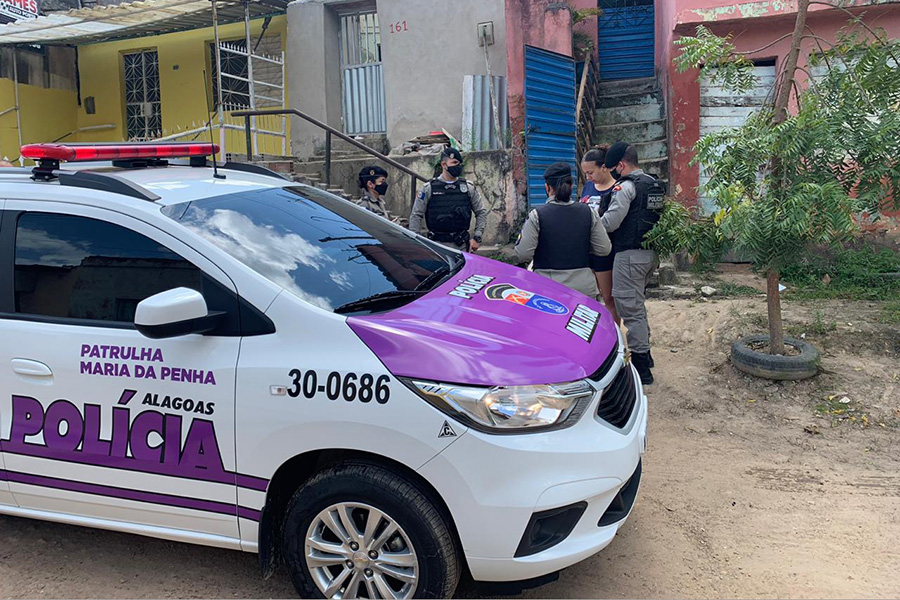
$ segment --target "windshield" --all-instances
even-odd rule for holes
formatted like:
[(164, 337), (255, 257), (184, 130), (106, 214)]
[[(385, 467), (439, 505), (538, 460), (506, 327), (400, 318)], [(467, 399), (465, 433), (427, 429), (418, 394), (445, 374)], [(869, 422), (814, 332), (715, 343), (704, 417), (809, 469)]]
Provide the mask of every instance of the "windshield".
[[(461, 255), (428, 242), (356, 205), (319, 190), (303, 186), (249, 191), (168, 206), (163, 209), (164, 214), (205, 238), (265, 277), (305, 300), (323, 309), (344, 312), (341, 308), (365, 309), (364, 305), (375, 297), (381, 301), (368, 309), (394, 307), (414, 299), (414, 294), (432, 289), (462, 265)], [(386, 297), (393, 300), (385, 306)]]

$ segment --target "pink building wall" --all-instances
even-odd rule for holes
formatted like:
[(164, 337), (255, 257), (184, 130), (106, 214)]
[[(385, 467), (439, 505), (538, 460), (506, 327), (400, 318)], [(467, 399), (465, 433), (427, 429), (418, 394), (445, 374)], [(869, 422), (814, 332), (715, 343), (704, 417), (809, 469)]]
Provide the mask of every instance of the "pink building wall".
[[(672, 42), (682, 35), (694, 35), (697, 25), (705, 25), (718, 35), (732, 35), (737, 51), (751, 51), (793, 31), (797, 0), (734, 3), (721, 0), (657, 0), (657, 64), (667, 97), (670, 174), (670, 190), (686, 205), (695, 206), (698, 201), (699, 168), (689, 164), (694, 155), (693, 148), (700, 136), (700, 89), (697, 69), (678, 74), (672, 62), (678, 51)], [(900, 37), (900, 3), (885, 4), (882, 0), (857, 0), (858, 5), (871, 4), (863, 9), (854, 9), (854, 13), (865, 12), (865, 22), (871, 26), (884, 28), (890, 37)], [(812, 5), (807, 23), (817, 36), (833, 41), (839, 30), (847, 25), (848, 16), (845, 12)], [(789, 48), (790, 40), (786, 39), (762, 51), (748, 56), (755, 60), (776, 59), (776, 68), (780, 68)], [(805, 67), (807, 54), (818, 50), (814, 41), (808, 40), (802, 49), (800, 66)]]
[(507, 38), (507, 93), (509, 109), (509, 116), (513, 145), (513, 171), (518, 194), (524, 194), (526, 188), (524, 144), (524, 112), (525, 46), (528, 45), (570, 56), (572, 55), (572, 34), (571, 17), (568, 7), (563, 3), (547, 0), (505, 0), (505, 14)]

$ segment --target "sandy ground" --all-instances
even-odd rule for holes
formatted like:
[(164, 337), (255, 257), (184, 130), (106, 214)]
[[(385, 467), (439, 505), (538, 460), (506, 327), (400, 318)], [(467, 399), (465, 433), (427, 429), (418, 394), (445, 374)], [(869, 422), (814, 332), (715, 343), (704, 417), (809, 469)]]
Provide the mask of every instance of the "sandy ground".
[[(728, 344), (739, 334), (759, 330), (765, 302), (759, 298), (708, 301), (655, 301), (650, 304), (657, 383), (649, 389), (651, 422), (642, 489), (633, 513), (612, 545), (599, 555), (563, 572), (556, 583), (524, 592), (523, 597), (743, 597), (842, 598), (900, 596), (900, 364), (900, 334), (895, 326), (878, 324), (878, 306), (835, 302), (786, 305), (786, 323), (798, 335), (804, 333), (823, 350), (823, 373), (808, 382), (773, 384), (741, 376), (727, 361)], [(284, 571), (265, 582), (258, 577), (256, 556), (16, 518), (0, 517), (0, 597), (137, 598), (200, 597), (289, 597), (295, 594)], [(472, 598), (480, 593), (468, 588), (461, 593)]]

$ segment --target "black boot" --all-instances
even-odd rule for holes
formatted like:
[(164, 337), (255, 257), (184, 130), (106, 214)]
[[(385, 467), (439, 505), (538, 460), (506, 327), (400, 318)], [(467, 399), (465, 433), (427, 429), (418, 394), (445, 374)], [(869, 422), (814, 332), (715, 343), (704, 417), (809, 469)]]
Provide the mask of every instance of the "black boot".
[(649, 385), (653, 383), (654, 379), (651, 370), (649, 353), (637, 353), (631, 352), (631, 360), (640, 377), (642, 384)]
[(651, 369), (655, 367), (655, 363), (654, 360), (652, 356), (652, 352), (648, 350), (647, 355), (649, 358), (649, 366)]

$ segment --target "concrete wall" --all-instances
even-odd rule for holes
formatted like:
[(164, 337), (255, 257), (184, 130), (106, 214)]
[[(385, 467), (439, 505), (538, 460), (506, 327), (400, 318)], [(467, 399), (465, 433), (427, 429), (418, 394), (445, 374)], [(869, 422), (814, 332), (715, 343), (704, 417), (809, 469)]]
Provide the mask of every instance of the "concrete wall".
[[(377, 5), (381, 30), (382, 50), (389, 140), (392, 147), (430, 131), (445, 128), (459, 140), (462, 136), (462, 107), (463, 79), (465, 75), (487, 74), (483, 47), (479, 46), (477, 23), (492, 22), (494, 27), (494, 44), (487, 48), (493, 75), (506, 75), (506, 33), (503, 2), (499, 0), (457, 0), (453, 2), (436, 2), (432, 0), (384, 0)], [(402, 26), (392, 34), (390, 25), (398, 23)]]
[[(287, 13), (287, 60), (290, 106), (340, 130), (342, 113), (339, 45), (338, 41), (339, 21), (336, 11), (326, 5), (326, 0), (300, 0), (289, 5)], [(325, 142), (325, 131), (293, 116), (291, 132), (292, 151), (295, 156), (308, 157)]]
[[(39, 87), (20, 83), (19, 89), (21, 112), (22, 136), (22, 144), (47, 142), (57, 139), (76, 128), (77, 114), (77, 100), (75, 91)], [(0, 158), (8, 157), (11, 161), (19, 158), (19, 146), (16, 117), (15, 112), (10, 112), (0, 117)], [(4, 110), (14, 105), (14, 85), (11, 79), (0, 79), (0, 110)]]
[[(75, 63), (75, 52), (72, 48), (50, 47), (43, 53), (20, 49), (17, 56), (22, 132), (22, 143), (31, 143), (51, 141), (62, 136), (76, 128), (77, 110)], [(0, 52), (0, 112), (15, 106), (15, 96), (13, 76), (13, 49), (4, 47)], [(12, 160), (19, 158), (19, 138), (15, 111), (11, 111), (0, 117), (0, 158), (7, 157)]]
[[(484, 243), (488, 245), (509, 243), (517, 231), (516, 226), (521, 217), (517, 193), (513, 176), (511, 151), (494, 151), (470, 152), (465, 154), (463, 177), (474, 183), (480, 193), (489, 212), (488, 222), (484, 236)], [(411, 177), (399, 170), (367, 158), (358, 159), (336, 160), (332, 162), (332, 183), (355, 197), (360, 193), (357, 183), (357, 176), (362, 167), (372, 164), (379, 164), (388, 171), (389, 189), (387, 195), (387, 206), (392, 215), (408, 218), (413, 207), (410, 189)], [(426, 178), (432, 178), (434, 165), (438, 160), (438, 155), (426, 155), (413, 154), (392, 158)], [(303, 164), (303, 171), (309, 173), (317, 172), (324, 180), (324, 166), (320, 161)], [(417, 190), (423, 185), (420, 180), (416, 185)]]
[[(484, 51), (478, 44), (477, 23), (494, 22), (494, 45), (487, 47), (493, 75), (506, 75), (506, 35), (502, 0), (458, 0), (449, 4), (430, 0), (384, 0), (376, 5), (380, 26), (388, 141), (392, 147), (434, 130), (444, 128), (459, 139), (462, 134), (462, 101), (464, 75), (486, 74)], [(292, 86), (292, 106), (341, 130), (342, 105), (338, 35), (340, 10), (349, 9), (348, 3), (338, 0), (299, 0), (288, 7), (289, 44), (288, 49)], [(324, 143), (324, 135), (313, 126), (300, 125), (295, 129), (293, 149), (296, 155), (305, 158)]]
[[(703, 24), (719, 35), (732, 35), (737, 51), (745, 52), (760, 48), (792, 31), (796, 9), (796, 1), (772, 2), (727, 3), (721, 0), (677, 0), (673, 11), (667, 11), (668, 17), (676, 20), (664, 25), (663, 51), (669, 121), (670, 190), (685, 204), (693, 207), (698, 201), (699, 168), (689, 164), (694, 155), (694, 147), (700, 136), (700, 87), (698, 81), (699, 71), (694, 70), (678, 74), (672, 61), (678, 52), (672, 42), (682, 35), (694, 35), (697, 25)], [(876, 0), (876, 4), (865, 9), (865, 22), (871, 26), (884, 28), (890, 38), (900, 37), (900, 3), (891, 2), (886, 4)], [(808, 24), (815, 34), (830, 41), (834, 40), (839, 30), (847, 25), (848, 15), (840, 11), (818, 7), (808, 16)], [(747, 56), (754, 60), (776, 59), (776, 68), (780, 69), (789, 48), (790, 40), (786, 39), (764, 50)], [(814, 41), (808, 39), (802, 48), (799, 66), (806, 66), (806, 59), (811, 52), (818, 51)]]
[(565, 3), (546, 0), (505, 0), (507, 40), (507, 79), (510, 126), (513, 144), (513, 172), (522, 213), (524, 212), (526, 181), (524, 135), (525, 115), (524, 92), (525, 70), (525, 46), (528, 45), (571, 56), (572, 52), (572, 29), (569, 8)]

